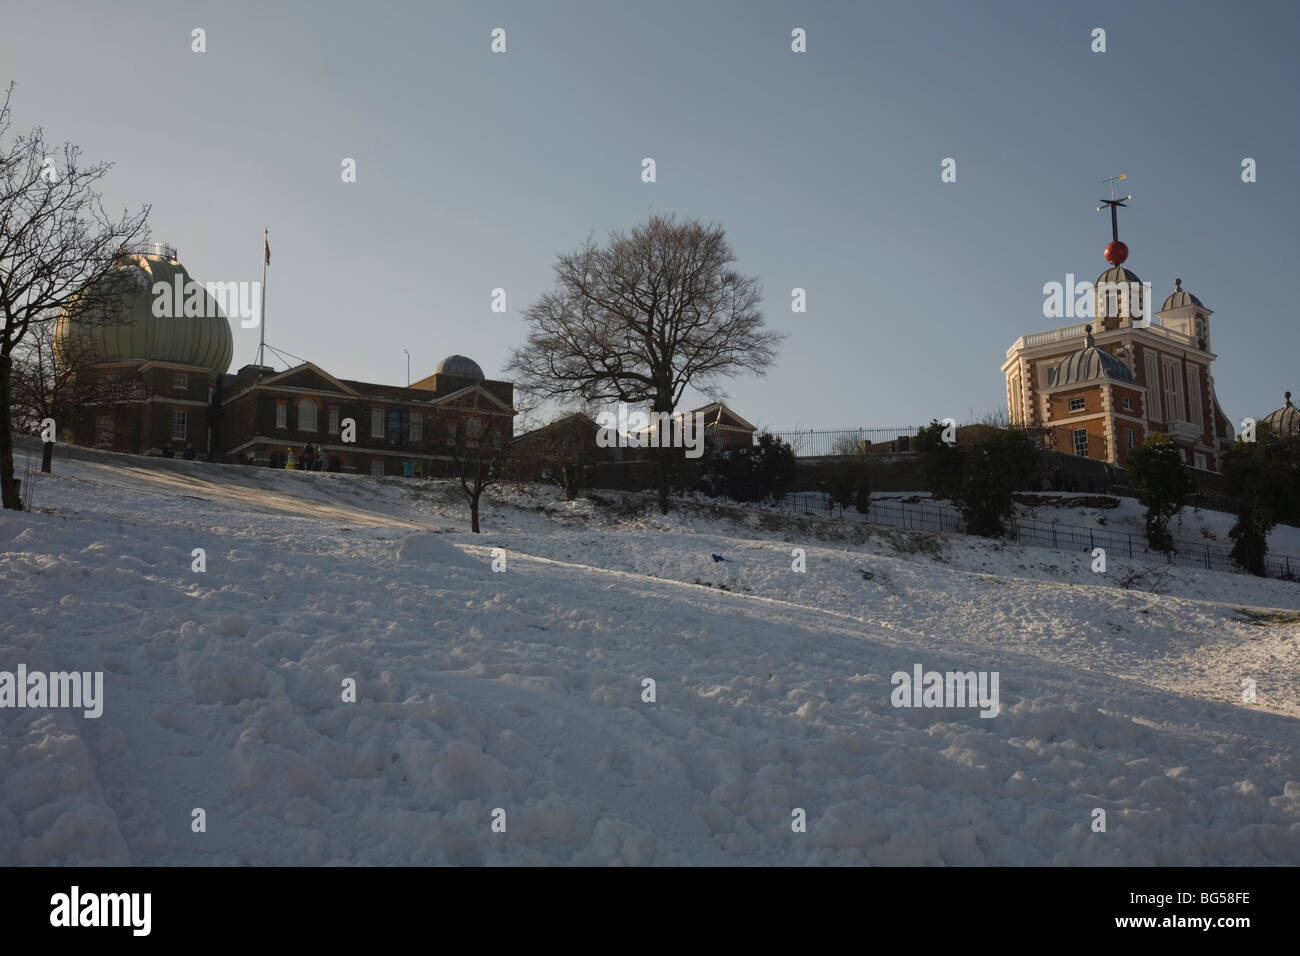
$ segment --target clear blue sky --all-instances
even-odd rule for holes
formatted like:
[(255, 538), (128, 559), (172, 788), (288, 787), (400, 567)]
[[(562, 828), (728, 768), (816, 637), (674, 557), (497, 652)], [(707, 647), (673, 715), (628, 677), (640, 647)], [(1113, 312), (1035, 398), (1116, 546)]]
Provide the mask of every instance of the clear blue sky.
[[(2, 0), (0, 81), (17, 80), (16, 121), (82, 145), (88, 158), (116, 162), (104, 192), (112, 207), (152, 204), (153, 238), (172, 242), (200, 281), (258, 280), (263, 226), (271, 229), (267, 341), (344, 377), (401, 384), (409, 348), (416, 379), (449, 353), (469, 354), (494, 378), (526, 333), (521, 309), (550, 287), (555, 254), (663, 211), (722, 223), (744, 272), (761, 277), (769, 324), (790, 335), (768, 377), (734, 379), (728, 399), (750, 421), (775, 428), (907, 425), (1006, 406), (999, 363), (1016, 336), (1067, 323), (1042, 317), (1043, 283), (1098, 276), (1110, 222), (1095, 209), (1104, 177), (1124, 172), (1134, 200), (1119, 224), (1134, 269), (1163, 300), (1177, 276), (1212, 309), (1217, 395), (1233, 421), (1278, 408), (1284, 387), (1300, 393), (1297, 88), (1300, 6), (1294, 3), (855, 3), (627, 2), (117, 3)], [(236, 367), (253, 360), (258, 333), (236, 325)], [(508, 53), (489, 52), (491, 28), (507, 29)], [(790, 312), (790, 289), (807, 289), (808, 313)], [(490, 290), (506, 288), (508, 313), (490, 312)], [(1242, 157), (1258, 161), (1258, 183), (1241, 183)], [(808, 53), (790, 52), (792, 28), (807, 29)], [(957, 159), (957, 183), (940, 183), (940, 161)], [(1107, 53), (1090, 52), (1092, 28), (1107, 29)], [(342, 158), (357, 159), (358, 182), (341, 183)], [(656, 158), (658, 182), (642, 183), (640, 161)], [(206, 29), (207, 53), (191, 53), (192, 28)]]

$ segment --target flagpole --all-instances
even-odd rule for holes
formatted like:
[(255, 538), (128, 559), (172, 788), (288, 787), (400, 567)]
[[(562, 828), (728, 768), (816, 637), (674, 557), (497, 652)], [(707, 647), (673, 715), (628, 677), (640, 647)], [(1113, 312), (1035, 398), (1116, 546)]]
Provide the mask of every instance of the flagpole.
[(269, 259), (269, 230), (264, 229), (264, 245), (263, 268), (261, 291), (261, 309), (259, 317), (260, 337), (257, 359), (258, 371), (258, 378), (262, 378), (262, 370), (264, 354), (265, 326), (265, 311), (267, 267)]

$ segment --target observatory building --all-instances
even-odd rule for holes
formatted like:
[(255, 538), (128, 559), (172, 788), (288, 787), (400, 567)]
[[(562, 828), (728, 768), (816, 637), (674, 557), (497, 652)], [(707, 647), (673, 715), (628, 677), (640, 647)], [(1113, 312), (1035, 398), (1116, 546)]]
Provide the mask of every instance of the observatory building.
[[(378, 475), (429, 475), (444, 471), (453, 451), (497, 449), (511, 442), (513, 430), (513, 384), (487, 379), (478, 363), (462, 355), (449, 355), (430, 375), (404, 388), (339, 378), (308, 361), (283, 371), (254, 363), (229, 374), (233, 351), (232, 325), (206, 287), (194, 282), (170, 245), (151, 243), (123, 251), (106, 277), (78, 292), (55, 322), (55, 360), (74, 371), (79, 393), (88, 397), (72, 421), (60, 427), (59, 440), (126, 453), (185, 455), (233, 463), (301, 467), (305, 450), (311, 467)], [(157, 287), (187, 291), (183, 309), (174, 296), (160, 309)]]
[[(227, 372), (233, 355), (233, 339), (230, 327), (217, 302), (193, 281), (172, 247), (163, 243), (149, 243), (122, 252), (113, 268), (98, 282), (79, 291), (55, 320), (54, 357), (62, 366), (74, 368), (80, 392), (89, 396), (78, 415), (61, 430), (60, 440), (128, 453), (156, 453), (166, 446), (180, 455), (187, 447), (205, 455), (211, 446), (215, 390), (220, 377)], [(201, 299), (200, 315), (157, 316), (153, 290), (160, 281), (169, 287), (192, 289)]]
[(1021, 336), (1007, 351), (1001, 367), (1005, 377), (1010, 424), (1035, 432), (1049, 449), (1126, 467), (1129, 451), (1140, 446), (1148, 435), (1161, 431), (1173, 439), (1188, 466), (1219, 472), (1222, 451), (1234, 442), (1234, 432), (1215, 395), (1210, 323), (1211, 310), (1177, 280), (1152, 322), (1142, 299), (1142, 280), (1123, 265), (1129, 249), (1115, 237), (1104, 252), (1110, 267), (1099, 276), (1093, 291), (1093, 318), (1089, 322)]

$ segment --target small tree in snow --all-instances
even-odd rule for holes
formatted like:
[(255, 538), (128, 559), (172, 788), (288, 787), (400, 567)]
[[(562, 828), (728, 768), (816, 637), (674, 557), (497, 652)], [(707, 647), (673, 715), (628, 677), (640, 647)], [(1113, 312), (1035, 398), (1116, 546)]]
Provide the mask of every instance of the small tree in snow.
[(1186, 468), (1182, 452), (1168, 435), (1155, 432), (1143, 442), (1142, 446), (1130, 453), (1128, 461), (1128, 482), (1139, 500), (1147, 509), (1145, 522), (1148, 545), (1153, 551), (1168, 553), (1173, 550), (1173, 540), (1167, 524), (1192, 498), (1196, 488), (1194, 480)]

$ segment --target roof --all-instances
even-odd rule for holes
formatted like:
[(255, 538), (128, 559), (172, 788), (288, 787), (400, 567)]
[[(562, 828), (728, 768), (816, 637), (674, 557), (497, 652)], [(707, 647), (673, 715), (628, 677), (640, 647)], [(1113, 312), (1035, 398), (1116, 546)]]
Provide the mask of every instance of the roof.
[(1133, 374), (1121, 360), (1095, 346), (1091, 333), (1091, 326), (1087, 326), (1086, 343), (1084, 348), (1072, 353), (1060, 362), (1052, 372), (1049, 387), (1067, 386), (1108, 379), (1135, 385)]
[(1163, 312), (1188, 306), (1193, 306), (1204, 309), (1204, 305), (1196, 296), (1181, 288), (1181, 278), (1175, 280), (1175, 291), (1165, 301), (1160, 311)]
[(453, 354), (443, 359), (435, 369), (435, 374), (442, 374), (484, 380), (486, 377), (479, 365), (470, 358), (457, 354)]
[[(153, 254), (124, 255), (105, 277), (81, 289), (60, 314), (55, 325), (55, 350), (66, 355), (86, 350), (93, 361), (154, 361), (202, 367), (220, 376), (228, 371), (233, 355), (233, 337), (228, 319), (204, 286), (192, 279), (183, 265), (175, 259)], [(196, 287), (202, 301), (201, 316), (156, 316), (154, 287), (163, 282), (169, 290), (180, 286), (183, 301), (171, 305), (182, 314)], [(86, 303), (80, 312), (76, 311), (78, 302)]]
[(1260, 421), (1272, 433), (1280, 437), (1300, 435), (1300, 410), (1296, 409), (1291, 400), (1291, 394), (1288, 390), (1284, 395), (1284, 405)]

